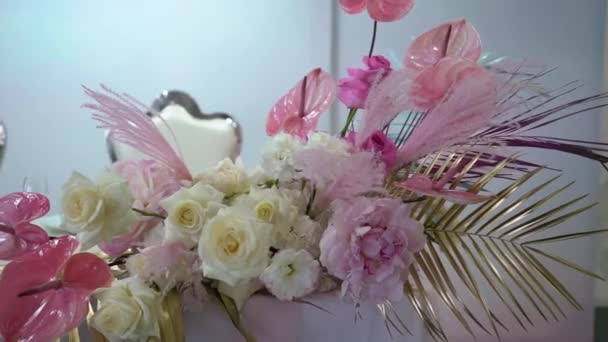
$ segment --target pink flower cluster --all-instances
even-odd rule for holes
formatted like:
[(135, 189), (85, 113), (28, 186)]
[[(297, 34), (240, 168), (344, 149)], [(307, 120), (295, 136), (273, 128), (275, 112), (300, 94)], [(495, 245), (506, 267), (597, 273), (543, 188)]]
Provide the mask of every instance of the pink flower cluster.
[(364, 56), (363, 61), (366, 67), (365, 69), (355, 68), (348, 68), (349, 77), (339, 80), (338, 87), (338, 97), (348, 108), (365, 108), (366, 102), (371, 86), (378, 83), (389, 74), (392, 70), (390, 62), (382, 56)]
[[(134, 198), (133, 207), (147, 212), (156, 213), (163, 213), (163, 210), (158, 203), (181, 188), (174, 171), (164, 166), (160, 163), (154, 160), (126, 160), (115, 163), (112, 168), (122, 177), (126, 179), (130, 190)], [(117, 236), (104, 243), (100, 244), (100, 248), (111, 256), (117, 256), (140, 241), (148, 231), (160, 223), (159, 219), (154, 217), (142, 217), (139, 221), (132, 224), (128, 233)]]
[(410, 217), (409, 207), (396, 199), (357, 197), (347, 201), (336, 201), (334, 207), (334, 213), (320, 243), (321, 251), (320, 261), (332, 275), (342, 280), (342, 293), (351, 297), (354, 301), (379, 303), (387, 299), (394, 300), (403, 299), (403, 286), (407, 277), (407, 269), (413, 261), (413, 254), (423, 248), (426, 242), (422, 225)]

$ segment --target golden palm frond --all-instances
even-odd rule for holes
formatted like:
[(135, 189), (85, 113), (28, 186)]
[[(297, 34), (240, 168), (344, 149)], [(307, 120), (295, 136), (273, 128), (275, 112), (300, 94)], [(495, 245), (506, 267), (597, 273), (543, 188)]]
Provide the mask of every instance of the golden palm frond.
[[(579, 206), (585, 195), (557, 204), (552, 204), (573, 182), (548, 192), (559, 176), (529, 187), (543, 169), (539, 168), (509, 183), (493, 197), (483, 203), (474, 205), (452, 204), (440, 198), (429, 198), (412, 205), (412, 217), (423, 223), (428, 240), (427, 246), (417, 254), (404, 290), (430, 335), (437, 341), (448, 341), (438, 317), (437, 303), (445, 306), (468, 333), (475, 336), (475, 330), (479, 329), (500, 338), (499, 329), (509, 330), (496, 313), (498, 308), (490, 307), (488, 300), (493, 295), (523, 330), (534, 325), (533, 312), (547, 321), (560, 319), (566, 316), (560, 302), (565, 300), (577, 310), (582, 310), (581, 306), (563, 284), (541, 261), (548, 259), (566, 267), (598, 279), (602, 277), (574, 263), (539, 248), (541, 244), (579, 238), (607, 232), (603, 230), (546, 236), (558, 225), (591, 208), (595, 204)], [(464, 182), (463, 178), (474, 166), (480, 156), (460, 153), (438, 153), (409, 168), (411, 172), (424, 174), (436, 180), (451, 166), (459, 165), (465, 159), (466, 164), (459, 176), (450, 183), (452, 190)], [(468, 180), (468, 191), (474, 193), (482, 191), (509, 164), (510, 158), (505, 160), (472, 181)], [(409, 201), (418, 195), (391, 186), (392, 177), (386, 185), (393, 196)], [(483, 311), (479, 318), (470, 306), (475, 305)]]

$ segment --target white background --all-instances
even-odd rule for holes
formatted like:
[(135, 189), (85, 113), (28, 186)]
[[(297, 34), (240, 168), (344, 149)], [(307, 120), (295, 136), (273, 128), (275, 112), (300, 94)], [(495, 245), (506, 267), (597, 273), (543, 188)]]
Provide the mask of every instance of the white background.
[[(368, 48), (371, 23), (366, 15), (348, 16), (336, 10), (333, 0), (240, 0), (207, 1), (79, 0), (1, 0), (0, 7), (0, 116), (8, 126), (9, 146), (0, 173), (0, 193), (19, 190), (24, 176), (48, 180), (51, 197), (56, 204), (61, 186), (73, 168), (95, 178), (107, 163), (102, 132), (95, 129), (87, 111), (79, 108), (84, 99), (79, 84), (93, 85), (103, 82), (120, 91), (127, 91), (144, 102), (149, 102), (163, 89), (182, 89), (192, 94), (205, 111), (223, 111), (231, 113), (243, 124), (245, 136), (243, 156), (247, 164), (254, 165), (265, 137), (263, 128), (267, 111), (280, 96), (311, 68), (321, 66), (337, 76), (344, 76), (346, 67), (358, 65)], [(380, 25), (376, 52), (400, 59), (413, 36), (448, 19), (466, 17), (477, 26), (483, 37), (485, 50), (499, 54), (541, 59), (549, 65), (560, 65), (558, 76), (553, 77), (553, 86), (574, 79), (586, 82), (583, 94), (597, 93), (601, 88), (606, 3), (601, 0), (419, 0), (412, 14), (401, 22)], [(548, 325), (541, 322), (529, 336), (515, 331), (504, 341), (591, 341), (592, 309), (582, 313), (569, 312), (569, 321)], [(591, 192), (591, 201), (597, 197), (599, 170), (591, 163), (572, 157), (532, 153), (534, 160), (566, 169), (563, 181), (577, 179), (576, 191), (569, 195)], [(569, 137), (598, 139), (599, 116), (593, 113), (557, 126), (550, 133)], [(586, 307), (591, 308), (591, 281), (565, 271), (563, 275)], [(585, 265), (591, 265), (591, 241), (584, 241), (562, 252)], [(595, 214), (589, 214), (570, 224), (583, 229), (599, 228)], [(332, 119), (326, 115), (323, 128), (334, 127), (345, 118), (341, 109)], [(454, 341), (469, 341), (470, 337), (456, 333)]]

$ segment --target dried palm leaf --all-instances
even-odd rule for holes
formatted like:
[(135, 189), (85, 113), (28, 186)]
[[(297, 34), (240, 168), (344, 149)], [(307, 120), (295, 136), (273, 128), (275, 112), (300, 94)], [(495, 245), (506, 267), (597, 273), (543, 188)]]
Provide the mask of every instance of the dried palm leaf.
[[(428, 198), (412, 205), (412, 216), (424, 224), (429, 243), (415, 258), (405, 289), (405, 293), (431, 336), (438, 341), (448, 341), (438, 318), (437, 305), (443, 305), (470, 335), (475, 336), (477, 328), (500, 339), (499, 329), (508, 329), (496, 313), (499, 308), (487, 304), (492, 295), (524, 331), (534, 324), (535, 317), (539, 316), (546, 321), (558, 321), (566, 317), (563, 300), (579, 311), (581, 306), (566, 288), (541, 260), (549, 259), (561, 265), (598, 279), (602, 277), (573, 262), (539, 249), (542, 244), (585, 237), (607, 232), (602, 230), (564, 234), (551, 234), (558, 225), (592, 208), (595, 204), (579, 206), (586, 195), (558, 203), (559, 198), (572, 183), (550, 190), (559, 176), (531, 185), (543, 169), (537, 168), (508, 183), (486, 202), (474, 205), (452, 204), (440, 198)], [(461, 173), (450, 182), (451, 189), (461, 185), (483, 154), (440, 152), (410, 167), (406, 173), (424, 174), (436, 180), (449, 168), (465, 162)], [(506, 158), (482, 174), (467, 181), (469, 193), (479, 193), (518, 157)], [(392, 186), (402, 175), (395, 173), (388, 178), (387, 187), (391, 195), (408, 202), (417, 195)], [(395, 328), (387, 318), (386, 306), (381, 311), (389, 327)], [(474, 303), (481, 309), (482, 315), (477, 314), (470, 306)], [(470, 296), (474, 301), (467, 301)]]

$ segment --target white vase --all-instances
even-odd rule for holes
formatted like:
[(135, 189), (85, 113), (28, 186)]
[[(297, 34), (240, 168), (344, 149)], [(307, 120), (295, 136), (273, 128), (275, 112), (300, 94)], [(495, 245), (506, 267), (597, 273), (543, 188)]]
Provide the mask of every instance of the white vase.
[[(393, 329), (393, 340), (387, 332), (385, 324), (379, 311), (375, 305), (363, 305), (359, 308), (362, 318), (354, 322), (355, 310), (353, 305), (345, 302), (333, 294), (320, 294), (307, 299), (331, 312), (331, 314), (325, 312), (308, 304), (292, 302), (281, 302), (271, 297), (265, 296), (253, 296), (242, 310), (242, 320), (248, 331), (260, 342), (306, 342), (310, 341), (323, 342), (337, 341), (366, 342), (403, 341), (422, 342), (419, 319), (409, 308), (409, 303), (398, 304), (399, 307), (408, 309), (400, 310), (400, 316), (414, 335), (401, 336)], [(197, 313), (186, 313), (184, 318), (187, 341), (207, 341), (240, 342), (244, 341), (218, 303), (212, 301), (205, 305), (203, 312)]]

